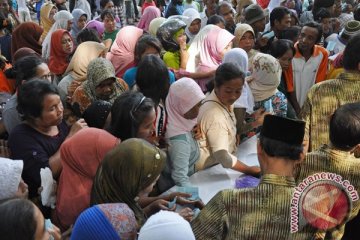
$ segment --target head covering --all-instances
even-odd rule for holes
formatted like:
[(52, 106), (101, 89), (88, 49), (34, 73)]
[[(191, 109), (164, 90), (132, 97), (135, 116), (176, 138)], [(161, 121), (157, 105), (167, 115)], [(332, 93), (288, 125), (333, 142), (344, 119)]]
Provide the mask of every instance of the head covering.
[(66, 34), (68, 34), (71, 39), (71, 36), (69, 32), (63, 29), (59, 29), (52, 33), (50, 51), (50, 56), (48, 65), (51, 72), (57, 75), (62, 75), (65, 71), (68, 66), (69, 53), (64, 52), (62, 45), (62, 37)]
[(348, 40), (350, 40), (350, 38), (354, 36), (360, 32), (360, 22), (356, 20), (353, 20), (346, 23), (344, 28), (342, 30), (339, 35), (342, 37), (345, 35), (346, 35)]
[(102, 58), (96, 58), (89, 63), (88, 67), (87, 76), (87, 80), (83, 84), (84, 91), (85, 91), (92, 102), (98, 100), (96, 96), (96, 87), (100, 84), (106, 79), (113, 78), (115, 83), (114, 82), (115, 87), (114, 92), (110, 96), (109, 103), (113, 103), (118, 96), (123, 92), (119, 84), (116, 80), (114, 67), (109, 60)]
[(27, 47), (24, 47), (19, 49), (14, 53), (13, 58), (13, 62), (15, 62), (20, 59), (27, 56), (36, 56), (40, 58), (42, 57), (32, 49)]
[(201, 29), (199, 33), (195, 36), (188, 50), (189, 57), (188, 60), (186, 68), (186, 71), (191, 72), (195, 72), (196, 66), (198, 65), (199, 57), (200, 50), (204, 41), (208, 34), (212, 29), (216, 27), (215, 25), (209, 24), (211, 25), (207, 25)]
[(187, 36), (189, 39), (189, 43), (191, 43), (196, 35), (192, 34), (189, 30), (189, 28), (194, 20), (198, 19), (201, 20), (200, 15), (198, 11), (192, 8), (189, 8), (184, 11), (183, 16), (189, 17), (185, 20), (185, 22), (187, 25), (186, 29), (185, 27), (185, 32)]
[(165, 211), (161, 210), (161, 211), (151, 216), (140, 230), (139, 236), (138, 240), (156, 240), (163, 239), (163, 236), (171, 236), (171, 240), (195, 240), (195, 237), (190, 225), (185, 219), (175, 212)]
[(67, 30), (68, 22), (68, 21), (73, 19), (73, 17), (70, 12), (63, 10), (58, 12), (54, 15), (55, 23), (53, 24), (44, 40), (42, 46), (42, 56), (44, 59), (48, 59), (50, 55), (50, 46), (52, 33), (59, 29), (63, 29)]
[(101, 129), (93, 128), (87, 128), (80, 131), (63, 143), (60, 148), (61, 160), (63, 169), (60, 178), (57, 193), (57, 205), (56, 207), (57, 215), (62, 225), (67, 227), (74, 223), (76, 219), (83, 210), (90, 206), (90, 195), (91, 189), (96, 172), (99, 165), (108, 151), (112, 149), (117, 145), (119, 140), (106, 131)]
[(87, 19), (91, 19), (92, 14), (91, 11), (91, 7), (88, 1), (86, 0), (78, 0), (74, 2), (76, 3), (75, 4), (74, 9), (79, 9), (83, 10), (86, 14), (87, 15)]
[(21, 178), (23, 167), (23, 161), (19, 160), (14, 160), (6, 158), (1, 158), (0, 156), (0, 200), (2, 200), (14, 197), (18, 190), (19, 184), (21, 180)]
[(168, 138), (189, 132), (190, 132), (197, 122), (196, 118), (194, 119), (185, 119), (183, 115), (190, 110), (202, 100), (206, 97), (205, 96), (202, 91), (200, 87), (193, 79), (187, 78), (181, 78), (171, 85), (166, 100), (166, 106), (168, 117), (168, 121), (166, 133), (166, 137)]
[[(248, 71), (248, 58), (247, 54), (244, 49), (238, 48), (233, 48), (228, 52), (224, 55), (223, 62), (224, 63), (230, 62), (231, 63), (235, 64), (240, 70), (246, 74)], [(253, 112), (254, 102), (254, 98), (252, 94), (251, 90), (247, 82), (245, 80), (241, 95), (236, 101), (234, 104), (235, 109), (236, 108), (246, 108), (246, 111), (249, 113)]]
[(304, 137), (305, 129), (305, 122), (303, 121), (290, 119), (277, 116), (273, 115), (266, 115), (264, 119), (263, 125), (260, 134), (261, 136), (266, 137), (270, 139), (280, 141), (292, 145), (302, 145)]
[(132, 26), (125, 26), (117, 33), (115, 41), (111, 47), (111, 51), (107, 53), (107, 59), (111, 61), (114, 66), (115, 70), (116, 76), (120, 77), (124, 74), (126, 70), (134, 66), (134, 54), (135, 46), (138, 40), (143, 34), (143, 30), (139, 28)]
[(126, 239), (136, 239), (138, 226), (133, 211), (129, 208), (127, 204), (123, 203), (112, 203), (108, 204), (100, 204), (92, 207), (84, 211), (79, 217), (76, 222), (71, 235), (71, 240), (80, 240), (82, 239), (93, 240)]
[(251, 32), (255, 39), (255, 35), (253, 29), (250, 25), (246, 24), (242, 24), (238, 23), (236, 26), (235, 33), (234, 47), (238, 47), (239, 46), (239, 42), (243, 36), (246, 32)]
[(162, 17), (159, 17), (154, 19), (150, 22), (149, 27), (149, 32), (151, 35), (156, 37), (156, 34), (158, 29), (162, 23), (166, 21), (166, 19)]
[(282, 72), (281, 67), (277, 59), (270, 55), (261, 53), (255, 55), (252, 65), (252, 77), (254, 78), (249, 84), (254, 97), (255, 102), (261, 101), (266, 99), (272, 96), (277, 92), (277, 88), (280, 83), (281, 76)]
[(40, 19), (41, 25), (43, 28), (43, 32), (41, 36), (41, 39), (44, 39), (48, 33), (53, 24), (54, 24), (55, 20), (50, 20), (49, 16), (51, 11), (53, 8), (57, 9), (55, 5), (50, 1), (43, 4), (40, 10)]
[(41, 54), (42, 45), (38, 43), (43, 30), (39, 25), (33, 22), (23, 22), (25, 23), (21, 23), (17, 28), (16, 27), (12, 34), (11, 45), (11, 55), (14, 56), (14, 54), (17, 50), (21, 48), (26, 47), (33, 49), (36, 53)]
[(86, 79), (87, 70), (89, 62), (94, 59), (99, 57), (102, 52), (106, 51), (106, 46), (105, 48), (104, 44), (91, 41), (87, 41), (80, 44), (77, 48), (65, 72), (65, 73), (69, 73), (71, 70), (71, 74), (74, 79)]
[(150, 6), (145, 9), (143, 14), (142, 15), (138, 24), (137, 27), (146, 31), (150, 30), (149, 29), (149, 25), (151, 21), (155, 19), (160, 17), (161, 15), (160, 10), (155, 6)]
[(71, 32), (70, 32), (73, 38), (73, 39), (77, 39), (76, 38), (78, 34), (82, 29), (79, 29), (78, 26), (78, 22), (81, 16), (85, 15), (87, 17), (87, 21), (89, 18), (85, 11), (82, 10), (77, 8), (72, 11), (73, 19), (74, 23), (73, 21)]
[(249, 24), (249, 25), (254, 23), (260, 20), (265, 18), (266, 16), (263, 9), (258, 5), (256, 4), (250, 4), (245, 10), (245, 23)]
[(253, 0), (237, 0), (236, 11), (237, 15), (236, 13), (236, 23), (238, 23), (243, 19), (241, 19), (243, 15), (244, 7), (247, 6), (248, 6), (255, 3), (257, 1)]
[(110, 112), (112, 104), (111, 105), (108, 101), (98, 100), (94, 102), (88, 107), (87, 107), (83, 114), (83, 117), (89, 127), (93, 127), (101, 129), (103, 129), (106, 122), (106, 120)]
[(162, 24), (160, 26), (157, 32), (157, 38), (161, 41), (163, 48), (167, 51), (169, 51), (174, 52), (179, 50), (180, 48), (179, 44), (176, 41), (174, 37), (177, 32), (182, 29), (186, 30), (185, 29), (187, 24), (180, 19), (175, 17), (167, 20)]
[(142, 139), (131, 138), (126, 140), (117, 146), (106, 155), (97, 172), (94, 182), (91, 195), (91, 203), (94, 204), (120, 202), (126, 203), (134, 212), (138, 222), (142, 225), (145, 219), (143, 211), (135, 199), (141, 190), (143, 190), (153, 183), (160, 174), (164, 167), (166, 160), (166, 154), (161, 150)]
[(103, 22), (101, 22), (96, 20), (92, 20), (90, 21), (86, 24), (85, 28), (92, 29), (96, 30), (96, 31), (98, 34), (101, 40), (102, 38), (102, 36), (105, 30)]
[(233, 39), (235, 35), (233, 35), (226, 30), (216, 26), (213, 27), (205, 38), (202, 44), (200, 51), (200, 59), (199, 68), (198, 68), (200, 72), (207, 72), (216, 69), (221, 62), (222, 61), (221, 57), (221, 53)]

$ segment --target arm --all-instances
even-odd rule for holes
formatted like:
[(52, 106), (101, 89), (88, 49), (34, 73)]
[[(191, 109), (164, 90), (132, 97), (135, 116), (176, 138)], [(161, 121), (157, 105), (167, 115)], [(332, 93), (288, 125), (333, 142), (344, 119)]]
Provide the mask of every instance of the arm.
[(297, 116), (301, 115), (300, 114), (301, 109), (299, 104), (297, 100), (295, 91), (291, 92), (289, 92), (289, 96), (288, 100), (289, 100), (292, 106), (293, 106)]
[(323, 55), (324, 55), (322, 60), (319, 66), (319, 69), (317, 73), (315, 83), (318, 83), (325, 80), (326, 78), (327, 73), (328, 69), (328, 55), (327, 51), (322, 51)]
[(179, 43), (180, 47), (180, 51), (179, 49), (180, 55), (180, 69), (186, 69), (186, 66), (189, 58), (189, 54), (187, 50), (186, 39), (185, 37), (185, 40), (183, 40)]

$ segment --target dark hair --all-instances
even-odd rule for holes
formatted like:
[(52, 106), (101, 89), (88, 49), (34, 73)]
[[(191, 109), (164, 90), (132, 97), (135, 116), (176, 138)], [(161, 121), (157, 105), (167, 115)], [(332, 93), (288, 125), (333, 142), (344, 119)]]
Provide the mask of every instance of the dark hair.
[(37, 226), (35, 218), (35, 205), (31, 201), (23, 199), (12, 199), (0, 204), (0, 233), (2, 239), (13, 240), (31, 240), (35, 239), (35, 235)]
[(221, 87), (223, 84), (236, 78), (241, 78), (244, 82), (245, 76), (245, 74), (233, 63), (222, 63), (217, 69), (215, 73), (215, 87)]
[(152, 55), (148, 55), (143, 57), (141, 61), (139, 62), (137, 71), (136, 76), (136, 83), (139, 88), (139, 91), (143, 93), (147, 97), (151, 98), (157, 106), (161, 100), (165, 101), (167, 95), (170, 87), (169, 80), (169, 74), (168, 69), (163, 61), (158, 56)]
[(298, 160), (300, 159), (300, 155), (303, 151), (303, 147), (300, 143), (300, 145), (296, 145), (290, 144), (280, 141), (268, 138), (261, 135), (259, 137), (261, 149), (262, 148), (268, 156), (273, 157), (278, 157), (293, 160)]
[(292, 41), (285, 39), (280, 39), (278, 40), (273, 41), (270, 47), (270, 55), (271, 55), (275, 58), (279, 58), (283, 56), (290, 48), (295, 56), (296, 51), (294, 45)]
[(115, 16), (116, 17), (114, 12), (111, 10), (107, 9), (103, 11), (102, 12), (100, 16), (101, 20), (104, 21), (105, 17), (107, 17), (111, 18), (115, 20)]
[(104, 9), (107, 4), (108, 3), (113, 0), (100, 0), (100, 5), (101, 9)]
[(354, 11), (354, 20), (360, 21), (360, 4)]
[(148, 34), (145, 34), (141, 36), (136, 44), (134, 53), (135, 57), (135, 59), (134, 60), (137, 65), (139, 63), (141, 59), (141, 55), (150, 47), (155, 48), (158, 52), (160, 54), (162, 47), (161, 43), (158, 38)]
[(297, 41), (301, 31), (301, 27), (299, 26), (292, 26), (288, 28), (287, 28), (280, 32), (279, 37), (279, 39), (286, 39), (292, 41), (294, 44)]
[(225, 21), (223, 17), (219, 15), (213, 15), (209, 17), (207, 21), (207, 25), (212, 24), (217, 25), (215, 24), (223, 23), (225, 26)]
[(37, 73), (37, 67), (42, 64), (45, 63), (40, 57), (36, 56), (31, 56), (31, 55), (18, 59), (20, 60), (16, 61), (13, 67), (5, 71), (5, 74), (7, 78), (14, 79), (16, 80), (16, 86), (20, 86), (22, 82), (22, 81), (26, 81), (31, 79), (35, 77)]
[(353, 36), (347, 44), (345, 48), (344, 53), (343, 63), (344, 69), (349, 70), (354, 70), (359, 71), (360, 55), (360, 50), (359, 46), (360, 42), (360, 34), (356, 34), (358, 35)]
[(318, 33), (317, 40), (316, 38), (316, 43), (319, 43), (321, 40), (323, 32), (321, 24), (317, 23), (318, 22), (310, 21), (312, 22), (308, 22), (303, 25), (303, 29), (305, 27), (309, 27), (317, 29)]
[(83, 28), (78, 34), (76, 38), (77, 43), (79, 44), (83, 42), (90, 41), (92, 41), (100, 43), (101, 41), (97, 32), (95, 29)]
[(59, 95), (57, 88), (52, 84), (45, 80), (36, 79), (26, 82), (19, 87), (17, 102), (18, 101), (17, 109), (22, 116), (23, 120), (31, 120), (41, 116), (43, 109), (43, 102), (46, 95), (50, 94), (54, 94)]
[(331, 118), (330, 123), (330, 128), (329, 135), (331, 143), (338, 149), (347, 151), (350, 150), (358, 144), (360, 143), (360, 102), (356, 103), (352, 103), (346, 104), (338, 108), (334, 113)]
[(97, 100), (89, 105), (85, 110), (82, 116), (86, 122), (89, 127), (92, 127), (102, 129), (104, 128), (106, 121), (111, 109), (112, 104), (108, 102), (103, 100)]
[(275, 23), (275, 19), (276, 20), (280, 22), (285, 16), (286, 15), (290, 14), (290, 12), (287, 8), (283, 7), (277, 7), (273, 9), (270, 14), (270, 23), (271, 27), (273, 27)]
[(108, 131), (113, 135), (123, 141), (130, 138), (136, 137), (139, 127), (144, 120), (148, 115), (150, 111), (154, 109), (155, 105), (152, 99), (144, 97), (143, 93), (137, 92), (132, 92), (128, 91), (119, 96), (115, 101), (112, 106), (111, 111), (111, 122)]
[(219, 3), (216, 9), (216, 14), (221, 16), (221, 15), (220, 11), (222, 7), (227, 6), (231, 8), (231, 9), (233, 8), (231, 4), (227, 1), (223, 1)]
[(315, 17), (314, 15), (314, 20), (318, 22), (320, 22), (324, 19), (327, 18), (331, 18), (331, 13), (325, 8), (320, 8), (316, 13)]

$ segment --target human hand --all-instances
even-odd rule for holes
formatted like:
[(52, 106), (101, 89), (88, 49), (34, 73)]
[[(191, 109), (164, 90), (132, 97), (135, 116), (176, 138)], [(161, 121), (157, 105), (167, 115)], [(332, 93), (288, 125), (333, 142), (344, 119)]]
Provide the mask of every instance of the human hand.
[(157, 200), (156, 200), (149, 205), (150, 208), (152, 213), (153, 213), (157, 212), (161, 210), (174, 211), (176, 210), (176, 204), (174, 204), (170, 209), (169, 206), (169, 201), (167, 201), (163, 199), (159, 199)]
[(2, 139), (1, 141), (0, 139), (0, 157), (9, 158), (10, 156), (10, 151), (8, 147), (8, 141)]
[(191, 196), (192, 195), (188, 193), (178, 192), (175, 192), (171, 193), (164, 198), (168, 201), (172, 201), (175, 197), (180, 198), (190, 198)]
[(254, 117), (255, 121), (253, 126), (256, 127), (262, 126), (263, 124), (264, 118), (265, 116), (271, 114), (268, 112), (266, 112), (264, 108), (261, 108), (257, 110), (254, 113)]
[(190, 222), (192, 219), (194, 215), (194, 214), (193, 210), (187, 207), (182, 209), (177, 213), (181, 216), (186, 220)]
[(47, 230), (49, 233), (54, 239), (55, 240), (61, 240), (62, 238), (60, 229), (54, 225), (52, 225), (51, 228), (47, 229)]
[(81, 118), (72, 125), (69, 133), (67, 137), (68, 137), (68, 138), (73, 136), (73, 135), (79, 131), (84, 128), (87, 128), (88, 126), (84, 119)]
[(193, 137), (197, 140), (200, 140), (202, 138), (202, 134), (200, 125), (198, 124), (197, 124), (193, 127), (192, 132)]

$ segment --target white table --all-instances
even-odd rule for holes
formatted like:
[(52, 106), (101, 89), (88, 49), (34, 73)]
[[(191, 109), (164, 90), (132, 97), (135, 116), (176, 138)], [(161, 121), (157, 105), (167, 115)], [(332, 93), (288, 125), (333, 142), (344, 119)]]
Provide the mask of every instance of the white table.
[[(194, 174), (190, 177), (190, 181), (193, 186), (199, 187), (199, 193), (200, 197), (205, 204), (218, 192), (225, 189), (234, 188), (235, 184), (235, 180), (243, 174), (231, 169), (227, 169), (223, 168), (221, 164), (219, 164), (212, 167), (198, 172)], [(255, 136), (240, 144), (236, 154), (239, 159), (246, 164), (252, 166), (257, 165), (258, 167), (259, 164), (257, 159), (256, 148), (257, 137)], [(167, 191), (171, 192), (176, 191), (176, 186)]]

